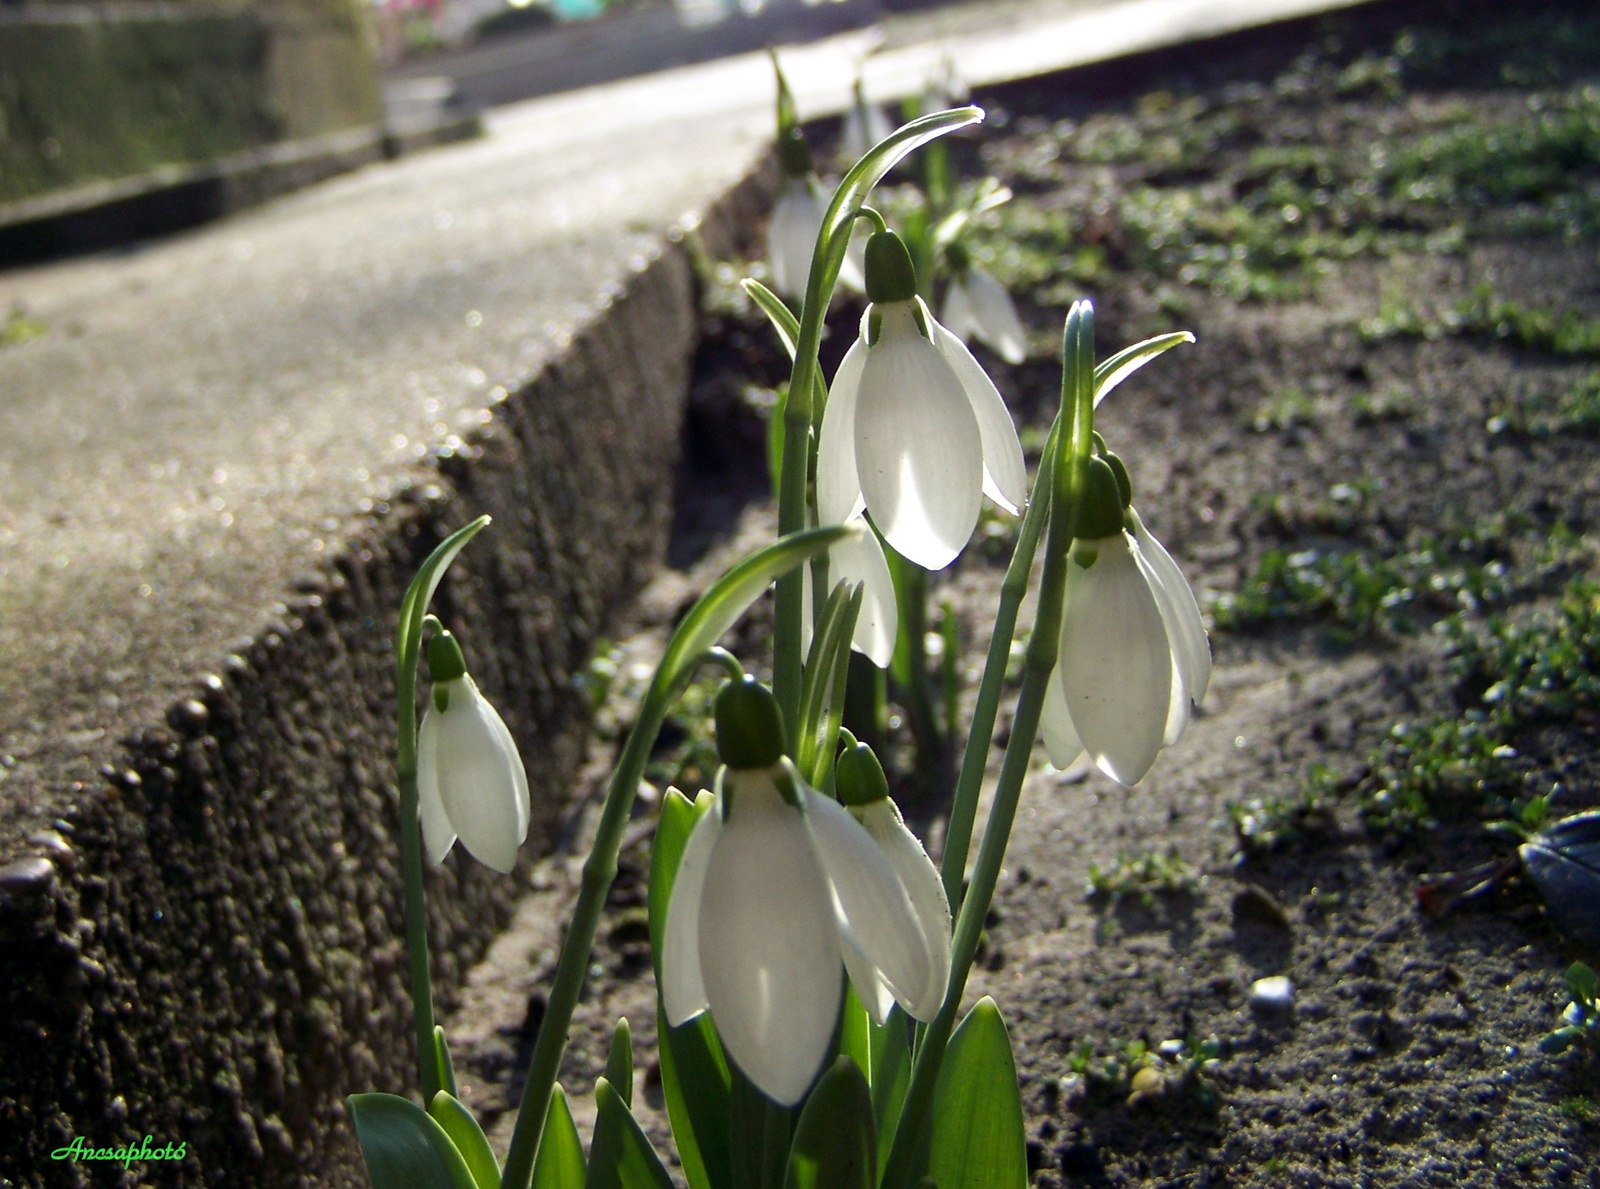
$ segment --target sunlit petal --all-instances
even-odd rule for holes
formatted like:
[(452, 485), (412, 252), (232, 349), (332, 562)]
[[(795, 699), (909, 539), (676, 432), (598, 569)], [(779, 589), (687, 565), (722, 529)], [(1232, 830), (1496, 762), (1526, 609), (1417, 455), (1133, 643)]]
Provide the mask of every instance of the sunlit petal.
[(905, 825), (899, 809), (890, 798), (882, 798), (861, 808), (862, 824), (887, 859), (908, 895), (931, 958), (929, 978), (922, 995), (905, 1004), (907, 1012), (919, 1020), (931, 1020), (942, 1004), (950, 973), (951, 913), (941, 878), (920, 842)]
[(842, 915), (841, 924), (908, 1011), (914, 1006), (924, 1008), (934, 961), (910, 898), (886, 855), (849, 811), (825, 795), (806, 789), (806, 819)]
[(830, 550), (830, 578), (864, 585), (865, 591), (853, 638), (853, 646), (880, 668), (887, 668), (892, 658), (898, 623), (898, 614), (893, 583), (882, 546), (874, 532), (869, 528), (859, 538), (841, 543)]
[(846, 353), (835, 375), (825, 408), (817, 446), (817, 500), (819, 523), (823, 525), (845, 523), (863, 506), (862, 490), (857, 471), (855, 421), (860, 383), (869, 350), (863, 337), (858, 337)]
[(968, 305), (973, 335), (996, 351), (1005, 361), (1014, 365), (1022, 362), (1027, 353), (1026, 334), (1009, 293), (996, 279), (976, 266), (967, 270), (964, 297)]
[(814, 850), (805, 817), (784, 802), (767, 773), (728, 772), (724, 789), (728, 811), (705, 873), (699, 917), (700, 968), (707, 1000), (726, 1051), (758, 1088), (780, 1105), (792, 1105), (804, 1095), (828, 1052), (841, 995), (839, 935), (828, 880)]
[(443, 813), (467, 850), (478, 860), (503, 873), (511, 872), (528, 823), (526, 778), (514, 745), (496, 709), (480, 694), (470, 676), (449, 683), (449, 708), (438, 715), (434, 748), (439, 797)]
[(895, 1003), (894, 993), (882, 976), (861, 950), (851, 934), (846, 931), (840, 934), (841, 950), (847, 973), (859, 999), (866, 1008), (874, 1023), (881, 1026)]
[(810, 178), (792, 177), (785, 179), (772, 215), (769, 231), (769, 260), (774, 290), (782, 296), (795, 299), (804, 297), (812, 257), (826, 211), (825, 203)]
[(678, 1026), (708, 1007), (708, 1003), (701, 973), (699, 950), (699, 921), (706, 873), (721, 830), (719, 802), (700, 817), (685, 846), (669, 899), (662, 950), (662, 1003), (669, 1025)]
[(1057, 769), (1066, 771), (1083, 755), (1084, 749), (1073, 724), (1061, 678), (1061, 668), (1059, 663), (1048, 681), (1041, 711), (1041, 733), (1050, 762)]
[(1099, 557), (1087, 570), (1078, 564), (1076, 549), (1069, 571), (1060, 658), (1060, 676), (1074, 726), (1093, 760), (1105, 773), (1124, 785), (1135, 785), (1151, 767), (1162, 745), (1169, 711), (1173, 663), (1162, 616), (1148, 582), (1132, 554), (1126, 532), (1078, 544), (1075, 549), (1096, 548)]
[(940, 351), (960, 380), (977, 422), (982, 444), (984, 477), (983, 490), (994, 502), (1011, 512), (1016, 513), (1026, 501), (1027, 479), (1022, 449), (1010, 414), (993, 382), (958, 337), (945, 328), (940, 328), (937, 338)]
[(434, 866), (441, 864), (456, 840), (456, 833), (445, 814), (439, 791), (437, 755), (438, 751), (439, 716), (431, 702), (423, 717), (418, 736), (418, 792), (422, 837), (427, 858)]
[(1135, 540), (1153, 575), (1169, 635), (1184, 672), (1190, 698), (1195, 705), (1201, 704), (1208, 687), (1212, 665), (1210, 648), (1199, 606), (1192, 589), (1174, 560), (1162, 545), (1135, 516)]
[(917, 332), (909, 303), (885, 304), (880, 340), (868, 350), (855, 411), (855, 447), (857, 471), (868, 510), (889, 544), (906, 557), (930, 570), (948, 565), (966, 544), (977, 522), (984, 463), (978, 423), (966, 391), (942, 353)]

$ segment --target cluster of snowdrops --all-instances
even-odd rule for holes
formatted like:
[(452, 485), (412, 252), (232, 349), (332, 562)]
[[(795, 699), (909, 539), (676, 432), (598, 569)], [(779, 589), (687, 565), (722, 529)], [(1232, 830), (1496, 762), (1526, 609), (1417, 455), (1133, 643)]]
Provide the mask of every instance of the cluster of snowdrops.
[[(773, 227), (775, 281), (796, 306), (754, 281), (745, 282), (794, 361), (774, 426), (780, 536), (718, 579), (680, 622), (647, 689), (613, 775), (528, 1070), (513, 1138), (503, 1166), (458, 1095), (443, 1031), (433, 1021), (423, 898), (423, 856), (439, 864), (458, 840), (475, 859), (509, 874), (529, 823), (528, 785), (509, 731), (473, 683), (459, 645), (426, 610), (444, 570), (488, 520), (481, 517), (444, 541), (419, 571), (402, 607), (398, 637), (402, 857), (420, 1098), (357, 1093), (349, 1101), (373, 1185), (493, 1189), (671, 1186), (666, 1167), (632, 1114), (632, 1045), (621, 1023), (596, 1094), (595, 1130), (586, 1151), (556, 1076), (625, 828), (657, 732), (692, 677), (705, 664), (726, 672), (714, 709), (721, 767), (714, 792), (664, 796), (651, 863), (648, 911), (658, 990), (659, 1070), (677, 1158), (690, 1189), (1021, 1187), (1027, 1182), (1022, 1112), (1008, 1036), (991, 999), (959, 1012), (1037, 738), (1063, 769), (1084, 755), (1115, 781), (1134, 785), (1181, 734), (1209, 679), (1210, 653), (1196, 600), (1176, 565), (1138, 518), (1126, 468), (1094, 429), (1094, 405), (1138, 368), (1191, 336), (1171, 333), (1095, 361), (1091, 304), (1074, 304), (1063, 330), (1061, 404), (1031, 487), (1015, 429), (998, 390), (957, 333), (934, 318), (919, 292), (918, 254), (868, 202), (874, 186), (907, 155), (983, 118), (973, 106), (933, 112), (879, 137), (824, 200), (782, 87), (779, 155), (790, 175)], [(902, 820), (877, 757), (841, 725), (851, 650), (887, 664), (900, 614), (885, 550), (928, 570), (949, 566), (973, 534), (984, 497), (1020, 519), (937, 867)], [(1037, 582), (1037, 609), (1000, 774), (968, 873), (977, 809), (1021, 600)], [(856, 267), (869, 302), (858, 334), (829, 384), (817, 364), (824, 315), (842, 271)], [(773, 590), (772, 686), (755, 682), (717, 642), (754, 600)], [(965, 334), (998, 324), (971, 311), (995, 306), (992, 290), (974, 299), (969, 265), (955, 308)], [(432, 689), (419, 730), (414, 685), (425, 658)], [(1022, 350), (1020, 324), (993, 331), (997, 351)], [(802, 262), (784, 247), (797, 237), (808, 242)]]

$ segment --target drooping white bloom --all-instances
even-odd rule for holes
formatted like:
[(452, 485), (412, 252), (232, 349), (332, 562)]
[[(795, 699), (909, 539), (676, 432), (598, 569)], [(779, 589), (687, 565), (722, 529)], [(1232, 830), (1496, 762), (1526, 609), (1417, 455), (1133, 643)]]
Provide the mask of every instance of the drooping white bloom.
[[(1209, 646), (1195, 596), (1173, 560), (1130, 508), (1126, 516), (1133, 529), (1102, 538), (1076, 542), (1069, 563), (1059, 663), (1048, 688), (1042, 714), (1042, 732), (1052, 764), (1065, 769), (1083, 750), (1110, 777), (1129, 787), (1144, 778), (1161, 748), (1177, 741), (1208, 686), (1211, 664)], [(1086, 568), (1079, 562), (1092, 554), (1094, 562)]]
[(1026, 334), (1011, 298), (1003, 285), (974, 264), (953, 275), (947, 287), (941, 321), (950, 333), (964, 340), (975, 338), (989, 346), (1007, 362), (1014, 365), (1022, 362), (1027, 353)]
[(483, 697), (468, 674), (437, 684), (419, 730), (417, 751), (419, 808), (426, 854), (433, 864), (441, 864), (457, 838), (475, 858), (501, 873), (510, 873), (529, 826), (530, 800), (525, 771), (510, 732), (494, 707)]
[[(813, 255), (829, 202), (816, 174), (784, 176), (770, 222), (768, 260), (773, 289), (781, 296), (796, 301), (805, 296)], [(861, 266), (858, 252), (853, 259), (848, 255), (841, 267), (839, 283), (858, 290), (862, 287)]]
[[(879, 668), (887, 668), (891, 662), (898, 626), (898, 612), (893, 582), (881, 544), (863, 518), (857, 517), (862, 531), (859, 537), (832, 547), (829, 551), (829, 582), (835, 587), (841, 582), (864, 585), (864, 596), (852, 639), (852, 648), (866, 655)], [(802, 650), (810, 649), (814, 613), (812, 568), (807, 564), (803, 569), (802, 619)]]
[[(910, 1016), (929, 1021), (942, 1005), (950, 970), (951, 912), (942, 882), (920, 841), (908, 829), (894, 800), (885, 797), (850, 810), (886, 857), (909, 896), (932, 960), (926, 985), (919, 997), (901, 1003)], [(882, 1025), (897, 996), (882, 976), (873, 969), (863, 954), (847, 940), (844, 959), (853, 985), (875, 1022)]]
[(820, 431), (817, 466), (818, 515), (822, 523), (844, 523), (864, 507), (887, 541), (901, 554), (927, 569), (941, 569), (951, 563), (972, 535), (982, 494), (1014, 513), (1026, 499), (1026, 478), (1021, 448), (1011, 418), (996, 388), (966, 347), (931, 316), (920, 298), (871, 304), (862, 320), (860, 337), (849, 349), (834, 378)]
[[(709, 1008), (727, 1053), (762, 1092), (782, 1106), (797, 1103), (814, 1080), (828, 1052), (841, 998), (840, 964), (848, 946), (903, 1004), (925, 1008), (936, 963), (916, 910), (891, 861), (844, 807), (800, 782), (791, 768), (723, 770), (712, 808), (696, 826), (685, 848), (669, 902), (662, 957), (662, 1003), (668, 1022), (675, 1026)], [(783, 772), (801, 804), (790, 804), (774, 777)]]

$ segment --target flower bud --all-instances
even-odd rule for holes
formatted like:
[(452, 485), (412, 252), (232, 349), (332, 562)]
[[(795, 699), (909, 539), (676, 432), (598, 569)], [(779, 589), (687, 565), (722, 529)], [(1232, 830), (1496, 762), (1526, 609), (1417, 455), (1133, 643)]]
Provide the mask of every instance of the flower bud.
[(836, 786), (840, 801), (848, 807), (864, 806), (889, 797), (889, 790), (886, 777), (880, 762), (870, 746), (851, 739), (841, 753), (836, 766)]
[(718, 751), (723, 763), (731, 770), (769, 769), (778, 763), (784, 752), (784, 731), (780, 713), (774, 695), (766, 687), (748, 677), (740, 681), (731, 681), (722, 686), (715, 699), (714, 706)]

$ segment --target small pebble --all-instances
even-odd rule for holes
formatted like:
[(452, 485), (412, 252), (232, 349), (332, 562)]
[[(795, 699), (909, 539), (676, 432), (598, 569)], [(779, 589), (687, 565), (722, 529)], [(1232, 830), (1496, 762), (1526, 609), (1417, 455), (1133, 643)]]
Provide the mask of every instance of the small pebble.
[(1255, 1010), (1267, 1012), (1285, 1012), (1292, 1009), (1294, 998), (1294, 986), (1286, 976), (1272, 976), (1254, 981), (1249, 992), (1249, 1004)]

